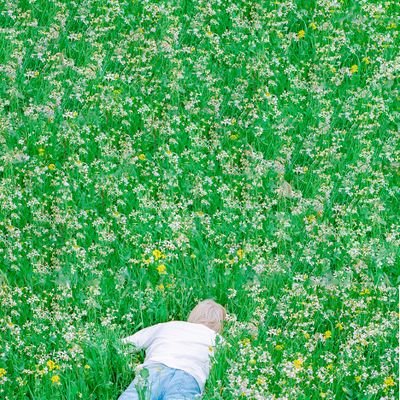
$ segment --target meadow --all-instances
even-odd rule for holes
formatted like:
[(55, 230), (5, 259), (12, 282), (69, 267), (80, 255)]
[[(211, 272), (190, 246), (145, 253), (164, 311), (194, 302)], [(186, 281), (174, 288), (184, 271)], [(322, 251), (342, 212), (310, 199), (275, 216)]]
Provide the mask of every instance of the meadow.
[(134, 369), (144, 358), (118, 340), (154, 323), (186, 318), (199, 299), (212, 298), (227, 307), (228, 319), (223, 333), (228, 343), (215, 356), (204, 400), (395, 399), (398, 395), (400, 247), (399, 44), (398, 16), (400, 9), (397, 0), (293, 0), (271, 1), (237, 0), (80, 0), (0, 0), (0, 398), (5, 400), (116, 399), (134, 377)]

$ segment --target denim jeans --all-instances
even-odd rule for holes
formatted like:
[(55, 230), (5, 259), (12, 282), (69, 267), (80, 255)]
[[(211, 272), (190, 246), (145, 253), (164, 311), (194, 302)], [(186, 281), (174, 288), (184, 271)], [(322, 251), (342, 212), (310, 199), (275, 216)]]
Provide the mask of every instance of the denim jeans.
[(192, 400), (201, 398), (201, 392), (198, 384), (194, 377), (182, 370), (167, 367), (166, 365), (160, 363), (146, 365), (140, 373), (136, 374), (135, 378), (128, 387), (117, 400)]

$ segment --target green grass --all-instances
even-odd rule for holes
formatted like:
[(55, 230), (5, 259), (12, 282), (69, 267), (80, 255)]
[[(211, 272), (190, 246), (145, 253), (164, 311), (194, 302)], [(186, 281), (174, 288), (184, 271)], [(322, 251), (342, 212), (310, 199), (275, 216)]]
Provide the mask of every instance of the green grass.
[[(211, 297), (225, 306), (230, 316), (223, 333), (229, 345), (217, 353), (203, 399), (394, 399), (398, 390), (398, 362), (399, 209), (398, 56), (397, 2), (351, 1), (188, 1), (148, 2), (140, 1), (2, 1), (0, 9), (0, 226), (0, 399), (116, 399), (134, 377), (134, 368), (145, 356), (119, 344), (119, 339), (153, 323), (186, 318), (197, 301)], [(156, 269), (163, 262), (168, 274), (160, 275)], [(166, 258), (156, 259), (153, 250), (160, 249)]]

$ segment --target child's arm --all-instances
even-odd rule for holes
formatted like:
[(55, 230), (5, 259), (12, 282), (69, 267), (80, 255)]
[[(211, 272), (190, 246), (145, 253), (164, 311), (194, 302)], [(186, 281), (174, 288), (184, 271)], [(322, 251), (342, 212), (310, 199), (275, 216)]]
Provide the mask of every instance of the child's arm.
[(123, 344), (131, 344), (138, 348), (139, 349), (146, 349), (150, 344), (154, 337), (154, 335), (158, 329), (160, 324), (157, 324), (140, 330), (133, 335), (123, 338), (122, 341)]

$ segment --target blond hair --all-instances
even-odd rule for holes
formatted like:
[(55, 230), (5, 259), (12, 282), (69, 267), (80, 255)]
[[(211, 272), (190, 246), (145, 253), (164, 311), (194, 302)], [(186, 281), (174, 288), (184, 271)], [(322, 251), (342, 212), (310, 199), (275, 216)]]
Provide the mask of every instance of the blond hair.
[(221, 305), (210, 299), (202, 301), (195, 306), (191, 312), (188, 318), (188, 322), (202, 324), (208, 327), (218, 333), (222, 331), (223, 322), (226, 317), (226, 312), (225, 308)]

